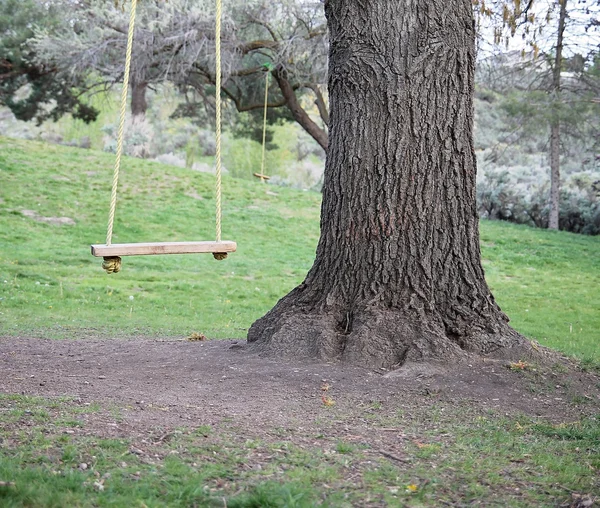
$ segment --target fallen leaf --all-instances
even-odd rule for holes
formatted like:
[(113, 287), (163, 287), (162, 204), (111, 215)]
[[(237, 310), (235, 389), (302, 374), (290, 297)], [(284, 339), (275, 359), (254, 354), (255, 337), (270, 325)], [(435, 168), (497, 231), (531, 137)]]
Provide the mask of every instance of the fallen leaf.
[(322, 395), (322, 401), (325, 406), (330, 407), (335, 405), (335, 401), (331, 398), (325, 395)]
[(508, 367), (512, 370), (524, 370), (530, 367), (530, 364), (527, 363), (521, 360), (517, 361), (519, 362), (514, 362), (509, 364)]
[(186, 338), (186, 341), (192, 341), (190, 342), (201, 341), (206, 341), (207, 339), (207, 337), (203, 334), (194, 332)]

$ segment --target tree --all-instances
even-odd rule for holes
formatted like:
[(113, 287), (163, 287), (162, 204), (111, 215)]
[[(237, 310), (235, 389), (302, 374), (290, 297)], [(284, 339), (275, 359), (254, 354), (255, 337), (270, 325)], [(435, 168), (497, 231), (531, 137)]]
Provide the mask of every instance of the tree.
[(478, 221), (475, 199), (476, 162), (472, 137), (475, 52), (475, 29), (471, 0), (363, 1), (325, 0), (325, 9), (330, 35), (329, 65), (330, 137), (324, 180), (320, 238), (314, 264), (303, 283), (279, 301), (273, 309), (253, 324), (247, 336), (254, 349), (353, 362), (373, 367), (395, 368), (410, 360), (461, 358), (467, 352), (521, 357), (533, 353), (529, 342), (509, 327), (506, 315), (498, 307), (486, 283), (480, 259)]
[[(70, 83), (74, 80), (88, 80), (95, 87), (105, 90), (122, 83), (128, 31), (129, 13), (113, 3), (100, 0), (53, 0), (70, 14), (68, 23), (59, 27), (39, 27), (28, 45), (35, 52), (37, 64), (56, 68), (64, 83)], [(130, 82), (131, 96), (131, 112), (134, 117), (144, 117), (148, 106), (146, 96), (148, 87), (163, 82), (169, 77), (170, 65), (180, 62), (173, 40), (189, 38), (188, 27), (199, 28), (202, 34), (208, 27), (205, 13), (198, 15), (200, 9), (188, 9), (191, 19), (183, 26), (173, 22), (173, 16), (164, 16), (165, 0), (147, 0), (140, 3), (135, 32), (135, 45), (132, 57)], [(193, 59), (195, 55), (186, 54), (186, 58)], [(162, 37), (156, 37), (155, 33), (160, 33)]]
[(53, 1), (42, 2), (38, 0), (5, 0), (0, 5), (0, 104), (7, 106), (19, 120), (29, 121), (35, 118), (40, 123), (50, 118), (56, 120), (65, 113), (70, 113), (75, 117), (88, 122), (95, 120), (99, 112), (86, 104), (82, 97), (86, 89), (85, 80), (71, 80), (71, 87), (66, 85), (54, 66), (35, 62), (37, 56), (26, 44), (29, 39), (33, 37), (34, 26), (57, 27), (61, 24), (58, 9)]
[[(550, 182), (548, 224), (549, 229), (559, 229), (561, 185), (561, 157), (565, 152), (565, 138), (576, 136), (581, 129), (572, 127), (585, 123), (580, 114), (583, 109), (590, 109), (589, 93), (593, 88), (584, 76), (587, 66), (592, 63), (594, 55), (597, 51), (599, 42), (595, 29), (600, 23), (598, 19), (598, 2), (551, 0), (541, 5), (532, 0), (522, 4), (520, 0), (493, 0), (487, 3), (483, 0), (473, 0), (481, 19), (491, 18), (496, 42), (509, 44), (511, 36), (520, 35), (523, 41), (532, 49), (531, 53), (522, 50), (522, 60), (518, 65), (512, 64), (511, 79), (497, 79), (498, 71), (494, 73), (495, 79), (492, 85), (497, 91), (508, 83), (515, 87), (515, 80), (529, 74), (525, 89), (532, 93), (533, 101), (523, 104), (523, 127), (528, 128), (535, 121), (542, 123), (548, 134), (548, 158), (550, 162)], [(515, 110), (515, 104), (512, 100), (509, 109)], [(536, 92), (541, 92), (547, 99), (543, 100)], [(564, 74), (568, 75), (569, 83), (565, 83)]]
[[(551, 175), (550, 204), (550, 211), (548, 228), (558, 230), (559, 226), (560, 194), (560, 119), (556, 114), (552, 119), (550, 125), (550, 171)], [(552, 74), (552, 85), (551, 92), (555, 99), (559, 99), (561, 91), (561, 77), (563, 65), (563, 41), (565, 29), (565, 24), (567, 16), (567, 4), (568, 0), (560, 0), (558, 24), (553, 71)]]
[[(261, 111), (264, 105), (264, 73), (267, 65), (273, 77), (268, 102), (269, 109), (287, 108), (288, 115), (269, 115), (276, 117), (288, 116), (298, 122), (324, 149), (327, 145), (327, 106), (320, 87), (325, 75), (326, 59), (326, 29), (319, 5), (290, 1), (271, 2), (253, 0), (245, 2), (225, 2), (222, 42), (224, 73), (221, 93), (238, 112)], [(144, 0), (139, 6), (132, 65), (132, 111), (144, 112), (146, 88), (169, 80), (185, 93), (187, 103), (179, 111), (188, 116), (211, 103), (215, 93), (214, 30), (214, 10), (212, 1), (162, 0)], [(120, 1), (115, 5), (104, 0), (54, 0), (72, 6), (72, 28), (59, 31), (39, 30), (31, 47), (35, 49), (40, 64), (51, 65), (61, 70), (65, 79), (75, 76), (93, 78), (101, 86), (111, 86), (122, 81), (128, 14), (121, 8), (128, 2)], [(300, 95), (312, 93), (324, 126), (318, 125), (303, 108)]]

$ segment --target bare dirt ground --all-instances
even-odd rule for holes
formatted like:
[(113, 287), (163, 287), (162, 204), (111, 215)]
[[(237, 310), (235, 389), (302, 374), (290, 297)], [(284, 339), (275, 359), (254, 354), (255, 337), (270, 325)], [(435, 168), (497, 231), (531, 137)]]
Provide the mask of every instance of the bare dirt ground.
[(420, 413), (433, 405), (466, 405), (472, 409), (510, 415), (520, 413), (554, 422), (571, 421), (587, 414), (596, 414), (600, 409), (600, 377), (579, 371), (565, 359), (562, 364), (511, 369), (505, 362), (474, 360), (469, 363), (443, 366), (411, 364), (392, 372), (367, 370), (344, 365), (298, 362), (261, 357), (246, 351), (244, 342), (227, 340), (196, 342), (142, 338), (122, 340), (117, 339), (55, 340), (28, 338), (0, 338), (0, 392), (49, 397), (70, 396), (81, 402), (106, 402), (128, 408), (122, 426), (132, 432), (150, 427), (212, 424), (226, 418), (255, 433), (274, 427), (304, 427), (312, 425), (323, 412), (324, 396), (335, 402), (336, 413), (342, 412), (348, 417), (358, 417), (373, 404), (391, 411), (402, 409)]
[[(440, 439), (452, 439), (454, 425), (468, 425), (480, 415), (487, 417), (525, 415), (543, 422), (568, 423), (600, 412), (600, 376), (582, 371), (566, 358), (555, 357), (545, 365), (510, 365), (505, 362), (479, 359), (455, 365), (410, 364), (396, 371), (373, 371), (344, 365), (266, 358), (247, 351), (244, 341), (223, 340), (190, 342), (180, 340), (93, 338), (70, 340), (0, 337), (0, 393), (46, 397), (68, 397), (72, 406), (101, 405), (102, 411), (81, 412), (86, 425), (62, 431), (84, 437), (125, 438), (132, 442), (131, 452), (152, 460), (157, 448), (182, 428), (195, 429), (206, 425), (243, 450), (249, 439), (272, 444), (287, 441), (308, 452), (315, 449), (335, 453), (336, 442), (348, 442), (364, 448), (363, 460), (346, 468), (345, 481), (359, 486), (364, 470), (384, 459), (401, 468), (409, 468), (412, 460), (409, 451), (429, 430)], [(564, 497), (550, 497), (548, 506), (589, 506), (595, 499), (561, 487)], [(259, 472), (273, 457), (265, 447), (248, 451), (247, 464)], [(449, 486), (445, 494), (448, 506), (463, 506), (460, 492)], [(495, 488), (518, 490), (529, 486), (511, 480)], [(380, 500), (365, 499), (360, 506), (386, 506)], [(561, 504), (572, 492), (575, 500)]]

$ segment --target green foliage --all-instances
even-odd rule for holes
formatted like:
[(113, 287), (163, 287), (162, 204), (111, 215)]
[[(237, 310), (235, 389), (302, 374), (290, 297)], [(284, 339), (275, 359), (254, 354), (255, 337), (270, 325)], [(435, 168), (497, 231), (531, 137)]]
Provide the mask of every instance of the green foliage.
[[(476, 111), (475, 141), (478, 158), (477, 198), (480, 215), (485, 218), (502, 220), (539, 227), (547, 227), (550, 207), (549, 202), (550, 185), (548, 147), (549, 123), (554, 120), (560, 121), (562, 135), (561, 153), (561, 188), (559, 210), (559, 228), (567, 231), (595, 235), (600, 233), (600, 199), (595, 187), (600, 175), (596, 153), (599, 128), (597, 106), (581, 98), (564, 96), (558, 101), (542, 90), (532, 92), (517, 90), (533, 79), (530, 71), (515, 79), (512, 91), (504, 94), (498, 93), (482, 85), (478, 85), (475, 99)], [(514, 74), (519, 74), (519, 69), (515, 67)], [(506, 66), (505, 73), (512, 69)]]
[[(483, 173), (478, 182), (477, 189), (477, 198), (480, 215), (484, 218), (499, 220), (545, 228), (548, 224), (549, 210), (548, 194), (549, 190), (549, 182), (546, 175), (537, 175), (537, 179), (530, 178), (524, 179), (523, 175), (519, 173), (518, 168), (512, 168), (512, 172), (506, 169), (496, 169), (492, 167)], [(559, 229), (582, 234), (600, 235), (600, 207), (594, 174), (588, 172), (576, 173), (565, 182), (560, 194)]]
[(49, 30), (56, 30), (62, 23), (62, 13), (53, 2), (41, 2), (34, 0), (5, 0), (0, 5), (0, 104), (8, 106), (17, 118), (26, 121), (36, 119), (38, 124), (48, 119), (56, 120), (66, 113), (71, 113), (74, 117), (89, 123), (95, 121), (99, 112), (82, 100), (78, 88), (85, 87), (85, 80), (79, 80), (69, 83), (57, 75), (56, 69), (51, 66), (34, 63), (35, 54), (28, 46), (28, 41), (34, 36), (34, 26), (43, 26)]
[[(238, 116), (231, 131), (234, 137), (239, 138), (246, 138), (262, 144), (263, 138), (264, 108), (257, 108)], [(274, 142), (274, 130), (270, 126), (277, 125), (281, 125), (285, 122), (294, 122), (294, 118), (288, 108), (267, 108), (267, 128), (265, 132), (265, 145), (267, 150), (273, 150), (279, 147)]]
[[(556, 122), (560, 123), (564, 143), (568, 145), (574, 142), (582, 142), (587, 141), (588, 145), (594, 145), (594, 135), (597, 131), (598, 127), (595, 123), (600, 111), (600, 107), (593, 100), (593, 91), (577, 90), (576, 94), (561, 91), (560, 95), (549, 93), (548, 90), (541, 89), (530, 91), (514, 91), (505, 95), (501, 102), (501, 106), (507, 114), (508, 121), (507, 130), (519, 129), (525, 136), (544, 134), (548, 136), (550, 123)], [(571, 83), (570, 87), (578, 87), (577, 83)]]

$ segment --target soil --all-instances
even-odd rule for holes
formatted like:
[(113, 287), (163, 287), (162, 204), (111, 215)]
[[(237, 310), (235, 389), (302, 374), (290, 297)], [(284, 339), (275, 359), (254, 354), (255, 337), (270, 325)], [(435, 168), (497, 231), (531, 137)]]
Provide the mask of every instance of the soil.
[[(361, 447), (361, 458), (345, 465), (343, 485), (359, 486), (365, 473), (384, 460), (405, 469), (413, 465), (414, 445), (423, 447), (422, 440), (452, 441), (454, 426), (472, 425), (478, 417), (489, 418), (524, 414), (550, 423), (575, 422), (581, 417), (600, 413), (600, 376), (580, 369), (569, 360), (550, 352), (544, 365), (514, 364), (474, 357), (469, 362), (442, 365), (407, 363), (396, 371), (372, 370), (345, 365), (270, 358), (251, 352), (245, 342), (232, 340), (209, 341), (199, 334), (191, 341), (139, 338), (90, 338), (71, 340), (51, 340), (40, 338), (0, 337), (0, 393), (47, 397), (66, 397), (60, 407), (73, 407), (84, 424), (59, 430), (60, 409), (50, 411), (49, 431), (99, 438), (126, 438), (131, 444), (129, 451), (150, 463), (171, 453), (166, 442), (182, 431), (199, 432), (205, 425), (215, 430), (212, 438), (217, 447), (236, 447), (246, 455), (240, 466), (259, 472), (270, 468), (274, 450), (286, 441), (308, 454), (320, 449), (325, 457), (336, 453), (337, 443), (344, 442)], [(595, 504), (593, 494), (576, 492), (561, 486), (562, 494), (549, 498), (551, 505), (581, 507)], [(494, 486), (494, 495), (515, 496), (514, 480)], [(460, 492), (447, 488), (444, 493), (448, 506), (464, 506)], [(385, 506), (380, 499), (367, 496), (359, 504), (365, 508)], [(218, 480), (213, 489), (237, 490), (239, 486)], [(13, 430), (17, 432), (30, 424), (25, 417)], [(247, 446), (248, 441), (263, 444), (257, 448)], [(326, 488), (335, 490), (339, 485), (334, 482)], [(454, 485), (454, 479), (448, 478), (448, 485)], [(93, 405), (99, 410), (85, 410)]]
[[(214, 424), (225, 419), (254, 434), (268, 433), (267, 429), (301, 427), (311, 432), (317, 430), (327, 398), (335, 402), (335, 416), (355, 428), (365, 427), (364, 431), (376, 440), (373, 425), (361, 425), (360, 420), (373, 404), (392, 415), (400, 408), (409, 414), (426, 416), (431, 407), (467, 407), (472, 411), (512, 415), (522, 414), (554, 422), (573, 421), (582, 416), (600, 412), (600, 377), (593, 373), (583, 372), (567, 359), (553, 356), (553, 364), (512, 366), (501, 361), (474, 358), (470, 361), (451, 365), (407, 364), (397, 371), (371, 370), (345, 365), (267, 358), (248, 352), (246, 342), (231, 340), (205, 341), (157, 340), (149, 338), (56, 340), (11, 337), (0, 339), (0, 392), (45, 397), (70, 396), (80, 403), (103, 402), (126, 408), (120, 427), (125, 434), (142, 432), (155, 427), (166, 428), (189, 425)], [(114, 431), (101, 426), (95, 430), (101, 434)]]
[(61, 226), (62, 225), (67, 225), (72, 226), (77, 224), (74, 219), (67, 217), (46, 217), (41, 215), (37, 212), (33, 210), (22, 210), (21, 212), (23, 216), (30, 218), (38, 222)]

